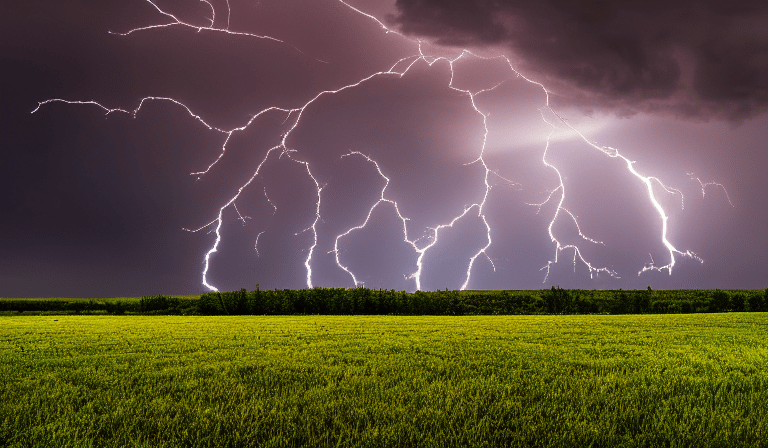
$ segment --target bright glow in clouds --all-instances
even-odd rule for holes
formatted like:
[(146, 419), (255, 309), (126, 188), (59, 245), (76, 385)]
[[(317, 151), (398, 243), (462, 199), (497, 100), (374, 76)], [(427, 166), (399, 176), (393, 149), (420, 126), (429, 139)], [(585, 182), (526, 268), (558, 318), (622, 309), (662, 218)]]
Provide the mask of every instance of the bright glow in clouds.
[[(496, 274), (499, 262), (516, 269), (503, 252), (517, 231), (504, 217), (525, 215), (543, 221), (537, 231), (548, 240), (548, 259), (531, 258), (547, 284), (564, 254), (576, 268), (586, 268), (589, 277), (619, 278), (656, 271), (671, 275), (684, 259), (697, 264), (705, 261), (691, 250), (679, 246), (670, 234), (671, 210), (684, 204), (682, 187), (669, 185), (647, 168), (640, 169), (621, 150), (593, 142), (588, 136), (610, 127), (614, 119), (588, 120), (573, 125), (550, 106), (550, 92), (536, 80), (536, 73), (520, 74), (506, 56), (482, 57), (466, 49), (452, 56), (429, 53), (429, 47), (398, 33), (373, 16), (341, 1), (337, 5), (353, 12), (364, 26), (381, 30), (381, 41), (395, 36), (407, 50), (389, 69), (373, 70), (348, 83), (317, 89), (308, 101), (295, 104), (273, 104), (254, 113), (238, 127), (214, 125), (225, 120), (197, 111), (183, 99), (157, 96), (142, 97), (135, 109), (117, 107), (95, 100), (47, 98), (33, 112), (57, 102), (102, 109), (106, 115), (123, 114), (136, 118), (150, 102), (169, 103), (186, 111), (192, 121), (224, 138), (217, 157), (190, 174), (202, 182), (228, 158), (233, 142), (256, 129), (263, 135), (280, 136), (273, 145), (253, 144), (254, 154), (259, 154), (244, 183), (213, 209), (203, 225), (184, 230), (215, 238), (202, 257), (201, 282), (209, 291), (242, 287), (217, 280), (227, 268), (222, 246), (237, 226), (259, 226), (248, 244), (254, 260), (268, 258), (267, 241), (287, 241), (280, 223), (264, 224), (282, 218), (302, 225), (290, 234), (296, 239), (283, 252), (301, 248), (303, 286), (379, 287), (400, 289), (484, 288), (481, 278)], [(114, 33), (127, 40), (147, 32), (157, 39), (176, 27), (246, 39), (268, 40), (313, 63), (333, 65), (333, 61), (286, 39), (232, 29), (238, 12), (229, 3), (203, 1), (210, 13), (195, 24), (157, 3), (147, 0), (163, 22)], [(647, 243), (651, 261), (635, 259), (612, 248), (611, 242), (581, 220), (602, 198), (622, 194), (621, 187), (641, 193), (620, 203), (642, 217), (641, 230), (626, 229), (622, 241)], [(599, 158), (611, 170), (604, 175), (615, 183), (600, 185), (601, 179), (588, 179), (596, 184), (590, 196), (598, 202), (589, 206), (571, 199), (570, 181), (580, 177), (579, 167), (560, 160), (580, 153)], [(387, 272), (399, 272), (401, 279), (389, 284), (385, 277), (368, 283), (360, 257), (388, 262)], [(733, 205), (724, 185), (689, 174), (704, 195), (715, 188), (724, 190), (728, 204)], [(271, 181), (264, 171), (279, 168), (295, 176)], [(256, 199), (269, 204), (266, 213), (245, 212)], [(363, 177), (359, 190), (344, 185), (352, 174)], [(267, 272), (252, 271), (253, 283), (268, 283)], [(353, 199), (344, 202), (336, 189), (351, 188)], [(391, 135), (394, 130), (408, 128), (414, 135)], [(344, 220), (328, 208), (340, 203)], [(400, 251), (388, 259), (382, 254), (396, 247)], [(368, 235), (377, 225), (385, 227), (377, 236)], [(284, 267), (294, 275), (295, 264)], [(382, 115), (365, 117), (369, 110)], [(496, 244), (502, 234), (506, 243)]]

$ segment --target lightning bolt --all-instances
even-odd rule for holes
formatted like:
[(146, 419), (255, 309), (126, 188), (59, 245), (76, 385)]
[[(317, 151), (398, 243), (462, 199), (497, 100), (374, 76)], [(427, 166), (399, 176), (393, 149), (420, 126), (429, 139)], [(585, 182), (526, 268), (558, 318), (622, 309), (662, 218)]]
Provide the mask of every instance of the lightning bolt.
[(589, 140), (580, 132), (571, 126), (561, 118), (561, 121), (566, 124), (569, 128), (578, 133), (582, 140), (591, 146), (609, 157), (623, 160), (629, 173), (645, 185), (647, 192), (648, 199), (657, 213), (662, 225), (660, 239), (668, 251), (669, 255), (669, 262), (661, 267), (655, 266), (652, 262), (643, 267), (638, 273), (638, 275), (650, 270), (659, 271), (667, 270), (670, 275), (672, 274), (672, 269), (676, 263), (675, 254), (677, 254), (694, 259), (703, 264), (703, 260), (691, 250), (682, 251), (676, 248), (669, 240), (667, 235), (669, 217), (664, 209), (659, 202), (653, 190), (653, 184), (658, 183), (665, 191), (670, 192), (678, 191), (666, 186), (661, 180), (653, 176), (644, 176), (637, 171), (634, 166), (635, 162), (620, 154), (617, 149), (607, 146), (601, 146)]
[(735, 207), (732, 202), (724, 185), (720, 183), (712, 181), (708, 182), (703, 182), (699, 177), (695, 177), (693, 173), (688, 173), (688, 176), (693, 180), (699, 183), (701, 188), (702, 198), (706, 197), (706, 187), (713, 186), (721, 188), (726, 196), (728, 203), (733, 207)]
[[(557, 222), (564, 219), (574, 223), (579, 237), (584, 243), (605, 246), (604, 242), (588, 236), (582, 231), (577, 215), (566, 208), (566, 185), (560, 169), (548, 158), (552, 136), (558, 128), (564, 127), (576, 133), (583, 142), (606, 157), (622, 160), (630, 177), (642, 185), (661, 225), (659, 240), (668, 251), (669, 259), (663, 266), (656, 266), (652, 260), (640, 269), (638, 275), (648, 271), (667, 271), (671, 275), (678, 255), (703, 262), (693, 251), (677, 249), (668, 238), (668, 215), (657, 198), (654, 185), (671, 194), (679, 194), (683, 201), (680, 190), (665, 185), (658, 177), (643, 175), (635, 169), (634, 163), (613, 147), (600, 145), (591, 141), (550, 107), (550, 93), (544, 85), (519, 73), (507, 56), (484, 57), (464, 49), (456, 57), (435, 56), (424, 53), (424, 42), (412, 39), (388, 27), (377, 18), (354, 7), (342, 0), (337, 0), (344, 6), (369, 20), (388, 34), (395, 34), (413, 45), (414, 54), (400, 59), (387, 70), (372, 73), (354, 82), (338, 88), (320, 91), (307, 102), (296, 107), (268, 107), (255, 114), (241, 126), (230, 129), (223, 129), (213, 126), (181, 102), (173, 98), (150, 96), (142, 98), (135, 109), (109, 108), (94, 100), (83, 101), (48, 99), (39, 103), (32, 113), (51, 103), (60, 102), (72, 105), (86, 105), (103, 109), (105, 116), (118, 113), (136, 117), (146, 103), (153, 101), (168, 102), (184, 109), (192, 119), (211, 131), (221, 133), (224, 137), (218, 156), (206, 167), (190, 174), (200, 179), (222, 160), (233, 135), (245, 130), (261, 119), (276, 114), (283, 117), (284, 131), (279, 144), (268, 149), (247, 181), (238, 188), (237, 192), (219, 207), (214, 218), (202, 227), (184, 230), (197, 233), (205, 229), (215, 234), (215, 241), (205, 255), (201, 274), (203, 286), (213, 291), (219, 290), (208, 279), (212, 258), (220, 246), (225, 211), (231, 206), (244, 226), (252, 218), (240, 213), (236, 203), (242, 194), (261, 174), (266, 163), (276, 158), (285, 158), (302, 166), (315, 187), (316, 199), (311, 224), (296, 234), (308, 233), (313, 237), (304, 261), (307, 288), (313, 288), (313, 258), (318, 248), (318, 224), (322, 222), (321, 207), (325, 185), (314, 173), (311, 163), (301, 159), (300, 152), (289, 147), (288, 139), (300, 125), (306, 110), (320, 99), (358, 88), (376, 78), (402, 78), (420, 61), (431, 66), (439, 61), (446, 62), (450, 69), (450, 80), (446, 87), (465, 97), (468, 105), (483, 121), (483, 134), (477, 158), (467, 164), (482, 166), (484, 191), (477, 201), (465, 205), (462, 212), (428, 230), (417, 238), (409, 234), (407, 223), (409, 219), (395, 200), (387, 196), (391, 179), (378, 161), (358, 150), (353, 150), (340, 157), (358, 157), (373, 165), (384, 184), (378, 197), (368, 210), (363, 221), (335, 236), (332, 252), (338, 268), (348, 275), (353, 286), (363, 285), (354, 272), (354, 268), (341, 262), (342, 243), (347, 237), (369, 225), (375, 209), (383, 204), (391, 204), (402, 225), (402, 238), (417, 255), (415, 271), (404, 276), (413, 281), (415, 289), (421, 289), (425, 255), (438, 244), (441, 234), (468, 215), (476, 216), (485, 228), (485, 243), (470, 255), (461, 289), (469, 288), (477, 258), (484, 257), (495, 271), (496, 267), (488, 252), (492, 245), (494, 232), (486, 216), (489, 193), (497, 186), (490, 183), (491, 176), (497, 177), (505, 185), (520, 189), (522, 185), (501, 175), (486, 163), (486, 147), (489, 133), (488, 122), (489, 113), (477, 105), (478, 96), (490, 94), (507, 81), (501, 82), (490, 88), (472, 91), (454, 86), (455, 65), (460, 61), (471, 59), (497, 59), (505, 63), (512, 79), (521, 79), (541, 89), (546, 101), (540, 110), (541, 119), (551, 127), (543, 148), (541, 164), (556, 175), (557, 183), (542, 202), (529, 204), (540, 212), (545, 204), (554, 203), (555, 209), (547, 228), (547, 234), (554, 247), (554, 256), (542, 267), (545, 283), (563, 251), (571, 251), (575, 271), (578, 261), (588, 268), (591, 278), (602, 273), (619, 278), (618, 273), (608, 267), (595, 265), (584, 256), (580, 245), (559, 240), (554, 229)], [(288, 42), (269, 36), (230, 30), (231, 6), (226, 0), (226, 25), (217, 27), (216, 8), (208, 0), (199, 0), (210, 8), (210, 17), (205, 17), (206, 24), (190, 23), (163, 9), (151, 0), (146, 0), (166, 22), (138, 27), (122, 32), (110, 32), (117, 35), (127, 36), (149, 30), (176, 27), (190, 28), (200, 32), (221, 33), (277, 42), (304, 56), (323, 62)], [(705, 182), (689, 173), (690, 178), (699, 182), (704, 197), (707, 186), (726, 187), (716, 182)], [(276, 214), (278, 208), (269, 198), (265, 186), (262, 193)], [(264, 230), (255, 237), (254, 250), (259, 257), (258, 242)]]

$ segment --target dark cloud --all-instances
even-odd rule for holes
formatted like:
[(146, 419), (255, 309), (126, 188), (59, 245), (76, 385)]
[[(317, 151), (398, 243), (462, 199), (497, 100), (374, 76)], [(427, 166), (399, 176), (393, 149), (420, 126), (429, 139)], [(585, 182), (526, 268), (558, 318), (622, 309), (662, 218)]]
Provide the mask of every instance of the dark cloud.
[[(110, 0), (0, 2), (0, 56), (4, 67), (0, 99), (0, 296), (126, 296), (203, 293), (202, 274), (208, 256), (207, 282), (224, 290), (307, 287), (308, 257), (313, 286), (354, 286), (353, 278), (369, 287), (413, 290), (418, 269), (422, 289), (460, 288), (471, 265), (469, 289), (537, 288), (558, 285), (575, 288), (765, 288), (766, 218), (766, 157), (768, 114), (735, 126), (640, 115), (631, 120), (588, 120), (566, 111), (571, 122), (597, 141), (619, 148), (642, 174), (658, 176), (685, 196), (658, 191), (669, 218), (670, 238), (679, 249), (696, 251), (707, 263), (678, 257), (674, 272), (634, 274), (653, 258), (660, 265), (668, 258), (644, 184), (629, 176), (625, 164), (557, 130), (547, 145), (552, 128), (542, 119), (545, 91), (513, 73), (502, 58), (416, 61), (418, 46), (337, 0), (209, 1), (217, 11), (215, 25), (283, 41), (175, 25), (120, 35), (110, 33), (170, 22), (147, 2)], [(488, 1), (472, 4), (400, 3), (402, 29), (449, 45), (515, 48), (515, 66), (553, 91), (556, 110), (565, 100), (630, 110), (664, 108), (689, 116), (745, 117), (765, 108), (765, 38), (764, 14), (761, 5), (682, 7), (649, 17), (647, 4), (512, 4)], [(567, 250), (556, 255), (549, 226), (559, 204), (559, 175), (545, 161), (559, 166), (567, 193), (552, 232), (565, 244), (579, 244), (588, 261), (616, 270), (622, 277), (595, 276)], [(147, 100), (136, 114), (105, 111), (94, 105), (48, 103), (31, 114), (44, 99), (88, 100), (133, 111), (146, 96), (173, 97), (207, 122), (232, 134), (209, 129), (176, 102)], [(208, 26), (209, 6), (198, 1), (164, 0), (156, 2), (188, 23)], [(387, 1), (356, 0), (361, 10), (384, 17)], [(458, 54), (455, 49), (423, 45), (424, 54)], [(690, 178), (690, 172), (728, 187), (706, 187)], [(585, 242), (568, 213), (578, 216), (581, 232), (605, 244)], [(277, 110), (257, 114), (268, 107), (297, 108), (309, 103), (300, 114)], [(394, 68), (403, 75), (376, 73)], [(478, 92), (473, 99), (456, 89)]]
[(768, 2), (753, 0), (737, 1), (649, 0), (610, 1), (598, 0), (550, 0), (538, 1), (494, 0), (397, 0), (398, 13), (388, 18), (406, 34), (432, 39), (442, 45), (478, 47), (501, 46), (509, 49), (526, 74), (546, 83), (560, 101), (596, 108), (607, 107), (629, 114), (639, 111), (664, 111), (692, 118), (716, 117), (740, 120), (767, 111), (768, 100)]

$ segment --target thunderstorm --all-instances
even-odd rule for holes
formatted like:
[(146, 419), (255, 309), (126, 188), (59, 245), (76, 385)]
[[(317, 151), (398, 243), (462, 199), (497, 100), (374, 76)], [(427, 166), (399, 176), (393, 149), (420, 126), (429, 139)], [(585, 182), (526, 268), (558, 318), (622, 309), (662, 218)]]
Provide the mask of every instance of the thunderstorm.
[[(294, 40), (263, 18), (257, 20), (268, 32), (249, 31), (238, 13), (254, 14), (235, 2), (207, 0), (180, 5), (148, 0), (141, 24), (111, 31), (114, 39), (157, 41), (195, 33), (196, 39), (240, 46), (243, 58), (260, 58), (300, 92), (286, 99), (255, 81), (249, 89), (263, 93), (261, 104), (244, 118), (234, 111), (247, 110), (250, 92), (232, 92), (232, 110), (218, 112), (193, 96), (159, 93), (136, 98), (135, 107), (109, 103), (99, 98), (45, 98), (31, 112), (63, 113), (54, 106), (95, 108), (111, 121), (120, 115), (137, 121), (160, 104), (183, 114), (188, 123), (206, 134), (207, 159), (189, 173), (190, 181), (216, 191), (204, 198), (208, 213), (191, 219), (181, 230), (205, 241), (206, 249), (199, 254), (199, 283), (209, 291), (240, 289), (243, 281), (276, 287), (369, 287), (404, 290), (515, 288), (515, 278), (535, 272), (540, 285), (567, 283), (568, 274), (589, 280), (596, 287), (612, 287), (625, 278), (675, 274), (681, 264), (693, 269), (706, 258), (684, 234), (687, 192), (700, 190), (702, 201), (711, 196), (735, 209), (724, 183), (702, 180), (684, 167), (659, 170), (642, 161), (643, 152), (623, 150), (594, 141), (587, 118), (573, 123), (551, 101), (564, 92), (551, 90), (532, 73), (519, 71), (513, 55), (439, 44), (410, 36), (355, 4), (339, 0), (328, 2), (333, 13), (350, 21), (348, 33), (364, 33), (365, 38), (349, 38), (339, 51), (325, 51), (323, 38)], [(298, 66), (339, 76), (301, 77), (293, 66), (273, 61), (273, 55), (285, 55)], [(608, 226), (605, 212), (638, 226)], [(364, 48), (373, 41), (387, 51), (381, 54)], [(663, 178), (686, 179), (685, 185), (675, 185)]]

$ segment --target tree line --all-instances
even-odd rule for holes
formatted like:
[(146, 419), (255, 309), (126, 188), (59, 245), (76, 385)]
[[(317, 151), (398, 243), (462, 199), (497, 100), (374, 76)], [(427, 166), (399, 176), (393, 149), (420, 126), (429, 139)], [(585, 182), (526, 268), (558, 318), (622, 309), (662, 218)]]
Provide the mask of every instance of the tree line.
[(317, 288), (294, 290), (261, 290), (257, 287), (254, 291), (211, 292), (203, 294), (198, 298), (183, 298), (161, 295), (143, 297), (139, 300), (113, 301), (52, 299), (46, 300), (0, 299), (0, 312), (11, 313), (16, 312), (78, 314), (126, 314), (265, 315), (377, 315), (487, 315), (542, 314), (644, 314), (722, 312), (753, 312), (768, 311), (768, 290), (653, 290), (649, 287), (645, 290), (581, 290), (556, 287), (540, 290), (462, 291), (448, 290), (407, 292), (391, 290), (373, 290), (365, 288)]

